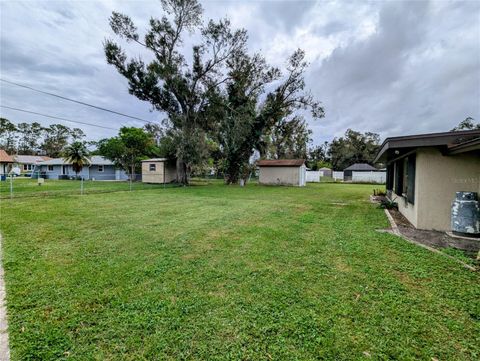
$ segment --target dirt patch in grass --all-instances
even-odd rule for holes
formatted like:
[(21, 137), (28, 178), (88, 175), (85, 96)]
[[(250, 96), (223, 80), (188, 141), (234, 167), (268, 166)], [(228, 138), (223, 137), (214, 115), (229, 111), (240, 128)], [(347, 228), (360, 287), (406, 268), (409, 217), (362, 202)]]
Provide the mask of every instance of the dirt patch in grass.
[(473, 239), (469, 240), (451, 237), (447, 233), (433, 230), (423, 230), (417, 229), (397, 210), (393, 209), (388, 211), (393, 218), (401, 234), (414, 241), (436, 249), (443, 250), (453, 249), (458, 250), (459, 255), (462, 256), (462, 254), (470, 259), (475, 263), (475, 260), (480, 249), (480, 240)]
[(334, 262), (335, 268), (339, 271), (343, 273), (348, 273), (352, 271), (352, 268), (340, 258), (336, 258)]
[(395, 221), (395, 224), (396, 222), (397, 226), (401, 226), (410, 228), (414, 228), (413, 226), (398, 210), (394, 209), (390, 209), (389, 211)]

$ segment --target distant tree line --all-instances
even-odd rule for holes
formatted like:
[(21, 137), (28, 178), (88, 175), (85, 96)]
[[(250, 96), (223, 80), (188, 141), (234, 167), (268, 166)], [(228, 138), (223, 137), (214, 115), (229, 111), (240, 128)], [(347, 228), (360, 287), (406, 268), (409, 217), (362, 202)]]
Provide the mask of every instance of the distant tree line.
[[(63, 156), (79, 164), (85, 164), (88, 156), (98, 154), (112, 160), (116, 165), (132, 175), (140, 172), (141, 160), (151, 157), (164, 157), (175, 162), (177, 149), (176, 138), (172, 135), (170, 130), (157, 124), (147, 124), (144, 128), (122, 127), (117, 136), (96, 141), (88, 142), (88, 147), (93, 148), (91, 152), (87, 150), (84, 133), (79, 129), (71, 129), (59, 124), (54, 124), (46, 128), (41, 127), (38, 123), (21, 123), (16, 126), (5, 118), (0, 118), (0, 147), (11, 154), (44, 154), (54, 157)], [(308, 168), (315, 170), (325, 167), (337, 170), (342, 170), (355, 163), (367, 163), (372, 165), (380, 146), (380, 138), (378, 134), (370, 132), (363, 133), (349, 128), (342, 137), (337, 137), (330, 141), (307, 149), (307, 145), (310, 141), (310, 131), (303, 120), (298, 127), (286, 128), (275, 136), (268, 134), (263, 137), (263, 153), (258, 154), (274, 159), (291, 158), (299, 158), (306, 159)], [(226, 156), (230, 151), (221, 150), (222, 145), (234, 144), (235, 133), (223, 131), (208, 139), (205, 150), (204, 160), (192, 167), (192, 174), (203, 175), (206, 171), (225, 176), (234, 162), (230, 159), (235, 159), (235, 151), (229, 160)], [(474, 123), (474, 118), (468, 117), (451, 131), (480, 129), (480, 125)], [(253, 171), (254, 165), (248, 162), (239, 171), (239, 176), (244, 177)], [(278, 134), (284, 134), (284, 141), (278, 141)]]
[(373, 165), (373, 161), (380, 145), (380, 137), (378, 134), (369, 132), (362, 133), (348, 128), (343, 137), (334, 138), (330, 143), (325, 142), (321, 145), (316, 146), (309, 149), (307, 159), (307, 165), (310, 169), (315, 170), (325, 167), (337, 170), (342, 170), (355, 163), (367, 163)]
[(5, 118), (0, 118), (0, 148), (11, 154), (36, 155), (40, 154), (52, 157), (60, 157), (64, 152), (69, 143), (82, 140), (85, 136), (84, 132), (78, 128), (70, 128), (61, 124), (53, 124), (43, 128), (38, 122), (28, 123), (19, 123), (16, 125)]

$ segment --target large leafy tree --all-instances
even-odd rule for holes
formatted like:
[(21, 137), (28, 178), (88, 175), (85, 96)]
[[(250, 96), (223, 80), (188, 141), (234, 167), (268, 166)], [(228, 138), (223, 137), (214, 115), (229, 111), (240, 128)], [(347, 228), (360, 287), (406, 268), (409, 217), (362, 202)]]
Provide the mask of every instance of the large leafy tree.
[(476, 123), (474, 122), (474, 118), (470, 117), (468, 117), (462, 121), (455, 127), (450, 131), (472, 130), (479, 129), (480, 129), (480, 123)]
[[(288, 60), (286, 73), (282, 74), (280, 70), (267, 66), (264, 59), (258, 54), (251, 57), (244, 52), (237, 52), (229, 63), (230, 70), (225, 93), (214, 94), (213, 97), (220, 106), (213, 107), (213, 117), (220, 119), (218, 139), (223, 156), (223, 164), (226, 183), (236, 183), (238, 179), (246, 176), (244, 171), (249, 169), (249, 160), (256, 150), (264, 157), (305, 157), (306, 149), (309, 133), (302, 118), (297, 115), (298, 111), (310, 110), (313, 119), (324, 117), (324, 110), (320, 105), (305, 88), (304, 73), (308, 64), (304, 61), (305, 53), (301, 50), (297, 50)], [(274, 82), (279, 83), (271, 92), (265, 93), (267, 85), (273, 86)], [(277, 142), (272, 146), (273, 141)]]
[(79, 128), (74, 128), (70, 130), (70, 136), (73, 142), (80, 141), (86, 137), (86, 136), (83, 130)]
[(54, 158), (61, 157), (68, 143), (70, 136), (71, 132), (70, 128), (60, 124), (53, 124), (48, 127), (43, 129), (44, 137), (43, 142), (40, 147), (47, 155)]
[(68, 162), (72, 164), (72, 167), (77, 177), (84, 167), (89, 164), (89, 152), (87, 149), (85, 142), (75, 141), (65, 148), (64, 155), (64, 159)]
[(378, 134), (370, 132), (363, 133), (349, 129), (345, 133), (343, 137), (338, 138), (334, 138), (330, 144), (328, 154), (331, 160), (331, 163), (334, 169), (338, 170), (342, 170), (355, 163), (372, 163), (379, 148), (380, 138)]
[(165, 130), (160, 124), (154, 123), (147, 123), (144, 127), (143, 129), (152, 136), (156, 145), (158, 146), (160, 144), (161, 140), (161, 139), (165, 137)]
[(37, 121), (32, 123), (19, 123), (17, 126), (19, 136), (18, 145), (18, 153), (20, 154), (33, 155), (38, 153), (40, 142), (44, 129)]
[(149, 157), (158, 155), (158, 149), (154, 146), (154, 141), (151, 135), (140, 128), (130, 127), (122, 127), (118, 136), (99, 141), (98, 146), (98, 152), (115, 163), (115, 165), (122, 168), (133, 178), (136, 172), (140, 168), (141, 160)]
[(307, 157), (307, 164), (309, 168), (313, 170), (317, 170), (323, 167), (331, 168), (330, 160), (327, 155), (329, 145), (326, 140), (322, 145), (318, 145), (313, 147), (309, 149)]
[(310, 141), (311, 131), (307, 126), (305, 119), (300, 116), (295, 116), (291, 118), (285, 118), (279, 121), (272, 129), (266, 140), (267, 144), (268, 144), (266, 154), (267, 158), (280, 159), (293, 159), (298, 158), (303, 159), (307, 159), (307, 145)]
[(272, 68), (268, 68), (264, 59), (258, 53), (252, 57), (248, 56), (244, 50), (235, 54), (228, 63), (229, 69), (229, 76), (224, 93), (219, 90), (210, 97), (211, 104), (216, 104), (210, 108), (209, 116), (218, 120), (216, 132), (218, 146), (216, 153), (227, 184), (234, 183), (248, 170), (248, 162), (251, 155), (258, 143), (263, 130), (258, 121), (258, 98), (262, 93), (265, 85), (279, 77), (279, 70)]
[[(247, 36), (244, 30), (232, 31), (228, 19), (217, 22), (210, 20), (206, 26), (201, 25), (202, 8), (196, 0), (161, 0), (164, 14), (161, 19), (152, 18), (146, 34), (141, 38), (131, 18), (126, 15), (114, 12), (110, 19), (110, 25), (115, 34), (129, 42), (134, 43), (150, 51), (153, 59), (147, 62), (138, 58), (128, 58), (124, 50), (112, 40), (106, 40), (104, 46), (107, 62), (113, 65), (129, 81), (129, 92), (142, 100), (150, 102), (155, 110), (166, 112), (171, 133), (175, 140), (178, 178), (181, 183), (188, 183), (188, 175), (192, 165), (202, 160), (206, 153), (206, 133), (211, 127), (205, 114), (209, 107), (209, 94), (220, 84), (226, 81), (224, 70), (226, 61), (245, 44)], [(201, 40), (192, 49), (192, 59), (189, 63), (181, 52), (185, 33), (200, 30)]]
[(16, 153), (17, 149), (17, 140), (18, 136), (17, 131), (18, 131), (16, 126), (6, 118), (0, 118), (0, 147), (6, 151), (7, 153), (12, 154)]

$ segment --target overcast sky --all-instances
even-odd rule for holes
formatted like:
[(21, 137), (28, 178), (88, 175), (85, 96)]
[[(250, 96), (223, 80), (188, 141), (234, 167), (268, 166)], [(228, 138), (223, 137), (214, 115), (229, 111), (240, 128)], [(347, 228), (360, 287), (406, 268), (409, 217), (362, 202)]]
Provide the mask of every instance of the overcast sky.
[[(308, 86), (314, 95), (325, 106), (326, 117), (318, 121), (309, 121), (315, 144), (343, 134), (347, 128), (380, 133), (381, 137), (449, 130), (469, 115), (480, 121), (480, 1), (384, 1), (380, 2), (342, 1), (297, 2), (289, 1), (223, 1), (202, 1), (205, 19), (228, 16), (235, 27), (245, 27), (249, 34), (249, 48), (252, 52), (261, 50), (270, 64), (282, 67), (287, 57), (298, 47), (304, 49), (311, 65), (306, 76)], [(164, 115), (150, 111), (150, 105), (128, 94), (127, 81), (106, 63), (102, 45), (105, 38), (115, 38), (107, 23), (112, 10), (130, 14), (141, 32), (151, 17), (159, 17), (163, 14), (159, 1), (109, 1), (1, 1), (0, 65), (2, 78), (150, 120), (159, 121)], [(1, 104), (56, 116), (118, 128), (122, 125), (143, 126), (141, 122), (133, 121), (0, 82)], [(116, 131), (72, 124), (0, 108), (1, 115), (16, 123), (38, 121), (45, 125), (56, 123), (81, 127), (91, 140), (114, 135)], [(131, 55), (143, 55), (142, 48), (132, 48)]]

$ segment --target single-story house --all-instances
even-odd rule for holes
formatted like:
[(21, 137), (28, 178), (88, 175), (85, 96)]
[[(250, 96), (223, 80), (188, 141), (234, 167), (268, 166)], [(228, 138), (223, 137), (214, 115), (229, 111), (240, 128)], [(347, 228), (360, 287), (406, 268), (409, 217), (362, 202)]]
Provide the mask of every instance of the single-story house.
[(354, 171), (357, 172), (367, 172), (378, 171), (378, 169), (366, 163), (355, 163), (344, 169), (344, 181), (352, 181), (352, 176)]
[(260, 160), (257, 164), (259, 168), (259, 183), (267, 185), (278, 185), (301, 186), (306, 186), (306, 169), (305, 160), (301, 159), (286, 159), (284, 160)]
[(35, 165), (39, 163), (45, 161), (53, 159), (47, 156), (27, 155), (15, 155), (13, 156), (14, 162), (14, 167), (19, 167), (20, 171), (25, 173), (29, 173), (34, 170)]
[(142, 160), (142, 182), (147, 183), (168, 183), (177, 181), (177, 173), (176, 164), (166, 158), (154, 158), (150, 159)]
[(328, 177), (332, 177), (333, 173), (332, 175), (332, 169), (325, 167), (323, 167), (318, 170), (321, 172), (321, 176)]
[(451, 230), (451, 206), (457, 192), (462, 191), (480, 192), (480, 130), (449, 132), (392, 137), (385, 139), (374, 161), (387, 164), (387, 175), (386, 188), (390, 198), (396, 200), (400, 212), (417, 228), (429, 230), (447, 231)]
[(11, 170), (14, 162), (13, 157), (10, 156), (5, 150), (1, 149), (0, 150), (0, 176), (4, 176), (8, 174)]
[[(124, 180), (128, 179), (126, 172), (116, 167), (113, 162), (101, 156), (91, 156), (89, 165), (85, 166), (78, 175), (84, 179), (99, 180)], [(53, 179), (68, 179), (77, 175), (73, 170), (72, 165), (63, 158), (55, 158), (49, 160), (37, 163), (33, 171), (34, 175), (42, 178)]]

